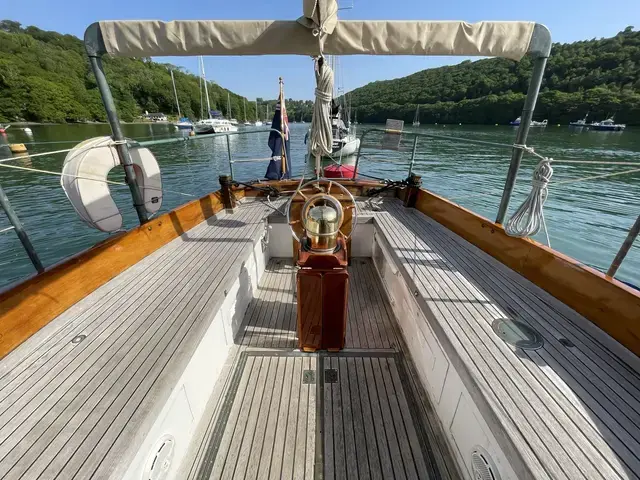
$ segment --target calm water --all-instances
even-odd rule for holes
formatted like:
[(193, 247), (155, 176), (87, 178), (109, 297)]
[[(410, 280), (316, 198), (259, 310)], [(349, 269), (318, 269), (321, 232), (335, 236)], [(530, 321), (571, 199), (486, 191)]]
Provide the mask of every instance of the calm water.
[[(583, 160), (640, 163), (640, 131), (631, 129), (621, 133), (578, 131), (552, 126), (532, 131), (528, 144), (541, 153), (557, 160), (545, 212), (552, 247), (598, 269), (605, 271), (640, 211), (640, 172), (627, 175), (553, 186), (555, 182), (627, 170), (640, 166), (584, 164), (563, 164), (560, 160)], [(463, 143), (455, 139), (477, 140), (508, 145), (513, 142), (515, 132), (511, 127), (447, 126), (423, 126), (420, 130), (440, 137), (419, 140), (415, 171), (422, 175), (425, 187), (493, 220), (496, 214), (510, 158), (510, 148), (483, 144)], [(22, 221), (43, 262), (49, 266), (109, 236), (89, 227), (80, 220), (66, 198), (57, 176), (0, 168), (0, 182)], [(229, 171), (225, 138), (211, 138), (204, 140), (151, 147), (161, 166), (165, 191), (162, 211), (167, 211), (193, 198), (187, 195), (201, 196), (218, 188), (218, 175)], [(70, 148), (74, 143), (52, 143), (78, 140), (111, 133), (107, 125), (60, 125), (56, 126), (34, 126), (31, 138), (14, 126), (8, 130), (8, 142), (37, 142), (28, 146), (30, 154)], [(15, 282), (33, 273), (33, 269), (15, 234), (11, 231), (0, 234), (0, 287)], [(406, 176), (410, 153), (366, 150), (360, 165), (360, 173), (376, 177), (399, 179)], [(268, 133), (229, 137), (234, 158), (263, 158), (271, 153), (266, 145)], [(138, 139), (159, 139), (180, 135), (165, 125), (124, 125), (125, 135)], [(510, 209), (511, 214), (529, 193), (535, 157), (525, 156)], [(308, 125), (292, 124), (292, 151), (294, 175), (299, 176), (305, 169), (303, 140)], [(13, 161), (8, 164), (60, 172), (65, 152), (46, 156)], [(636, 242), (617, 277), (640, 286), (640, 242)], [(110, 186), (123, 215), (126, 229), (137, 225), (127, 186)], [(263, 176), (267, 164), (244, 163), (235, 165), (235, 179), (240, 180), (258, 179)], [(0, 145), (0, 158), (12, 156), (7, 148)], [(0, 231), (9, 225), (5, 216), (0, 213)], [(109, 175), (112, 180), (123, 180), (121, 170)], [(364, 144), (379, 142), (380, 138), (373, 134)], [(412, 140), (402, 144), (409, 149)]]

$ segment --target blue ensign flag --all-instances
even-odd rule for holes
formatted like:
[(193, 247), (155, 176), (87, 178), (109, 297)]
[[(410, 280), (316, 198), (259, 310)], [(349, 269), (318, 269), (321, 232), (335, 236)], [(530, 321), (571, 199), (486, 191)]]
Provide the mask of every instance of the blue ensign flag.
[[(269, 135), (268, 144), (272, 151), (272, 158), (269, 163), (265, 177), (266, 179), (271, 180), (287, 179), (291, 178), (290, 140), (289, 139), (290, 135), (286, 107), (282, 110), (282, 121), (283, 125), (281, 125), (281, 102), (277, 103), (271, 126), (272, 130)], [(285, 137), (284, 148), (282, 144), (282, 136), (273, 130), (282, 131)], [(286, 168), (283, 169), (283, 163)], [(284, 155), (284, 163), (282, 158)]]

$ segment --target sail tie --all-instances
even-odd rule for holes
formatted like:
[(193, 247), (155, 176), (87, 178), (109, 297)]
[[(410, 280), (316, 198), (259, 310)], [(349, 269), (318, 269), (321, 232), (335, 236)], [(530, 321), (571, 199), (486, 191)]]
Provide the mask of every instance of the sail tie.
[(316, 81), (315, 98), (311, 128), (310, 139), (310, 151), (316, 160), (316, 174), (320, 175), (320, 158), (324, 155), (328, 155), (332, 154), (333, 135), (331, 121), (331, 104), (334, 80), (334, 75), (332, 70), (322, 57), (315, 58), (315, 73)]

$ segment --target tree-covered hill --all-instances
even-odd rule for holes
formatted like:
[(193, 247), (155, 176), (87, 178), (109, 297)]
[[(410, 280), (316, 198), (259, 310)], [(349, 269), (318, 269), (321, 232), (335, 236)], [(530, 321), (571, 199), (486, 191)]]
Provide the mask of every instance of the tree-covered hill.
[[(105, 121), (106, 117), (94, 77), (91, 71), (82, 41), (76, 37), (38, 29), (32, 26), (24, 28), (17, 22), (6, 20), (0, 22), (0, 122), (17, 121), (54, 122)], [(144, 111), (177, 114), (169, 69), (173, 69), (182, 113), (194, 119), (201, 115), (199, 77), (181, 71), (178, 67), (154, 62), (147, 58), (136, 59), (104, 57), (104, 66), (121, 119), (127, 121), (135, 120)], [(210, 81), (208, 86), (212, 107), (227, 113), (227, 90)], [(243, 120), (243, 98), (229, 91), (233, 116)], [(248, 120), (255, 120), (255, 107), (249, 103), (246, 110)]]
[[(495, 58), (425, 70), (403, 78), (374, 82), (351, 92), (352, 106), (358, 110), (358, 120), (368, 122), (383, 122), (388, 118), (397, 118), (412, 121), (416, 105), (420, 104), (420, 120), (424, 123), (475, 123), (482, 124), (507, 123), (520, 115), (532, 69), (532, 60), (526, 56), (521, 62)], [(541, 93), (533, 118), (538, 120), (547, 119), (552, 123), (566, 123), (582, 118), (588, 111), (592, 120), (602, 120), (607, 116), (614, 115), (617, 122), (640, 125), (640, 32), (629, 27), (612, 38), (583, 41), (567, 44), (554, 44), (546, 71)]]
[[(427, 70), (396, 80), (374, 82), (351, 92), (351, 102), (361, 122), (383, 122), (388, 118), (401, 118), (410, 122), (419, 103), (422, 123), (508, 123), (520, 114), (532, 66), (531, 60), (526, 57), (520, 62), (498, 59), (486, 59)], [(81, 40), (73, 36), (22, 26), (15, 21), (0, 21), (0, 121), (68, 122), (106, 120), (99, 94)], [(589, 111), (591, 119), (598, 120), (614, 114), (617, 121), (629, 124), (640, 124), (640, 32), (629, 28), (612, 38), (554, 45), (534, 118), (541, 120), (546, 118), (552, 123), (564, 123), (581, 118)], [(105, 57), (105, 69), (121, 119), (129, 122), (145, 111), (177, 115), (169, 69), (173, 69), (182, 113), (193, 119), (200, 117), (201, 99), (198, 77), (169, 64), (156, 63), (147, 58), (134, 59)], [(312, 102), (288, 100), (287, 107), (290, 119), (311, 121)], [(210, 81), (209, 89), (212, 106), (227, 114), (227, 90)], [(243, 120), (243, 97), (230, 92), (232, 116)], [(276, 100), (261, 101), (259, 116), (266, 118), (265, 103), (273, 110)], [(255, 106), (247, 104), (247, 120), (255, 120)]]

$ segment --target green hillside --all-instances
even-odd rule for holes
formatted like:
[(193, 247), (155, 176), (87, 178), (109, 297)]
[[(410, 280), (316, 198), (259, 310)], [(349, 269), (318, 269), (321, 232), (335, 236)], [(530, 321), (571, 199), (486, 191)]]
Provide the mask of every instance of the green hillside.
[[(71, 35), (62, 35), (56, 32), (44, 31), (32, 26), (24, 28), (17, 22), (5, 20), (0, 22), (0, 122), (17, 121), (54, 122), (105, 121), (106, 117), (95, 81), (81, 40)], [(198, 77), (184, 72), (171, 65), (153, 62), (149, 59), (104, 58), (104, 66), (121, 119), (127, 121), (133, 120), (145, 111), (177, 114), (169, 69), (173, 68), (182, 114), (194, 119), (200, 116), (200, 94)], [(213, 108), (221, 109), (226, 115), (227, 90), (209, 81), (209, 93)], [(234, 116), (239, 119), (243, 118), (243, 98), (231, 92), (231, 108)], [(255, 120), (255, 106), (247, 104), (247, 116), (249, 120)]]
[[(518, 62), (501, 59), (486, 59), (427, 70), (396, 80), (374, 82), (351, 92), (351, 100), (361, 122), (383, 122), (388, 118), (401, 118), (410, 122), (419, 103), (422, 123), (474, 123), (479, 124), (508, 123), (520, 114), (532, 66), (530, 58)], [(107, 120), (82, 42), (77, 37), (22, 26), (15, 21), (0, 21), (0, 121), (73, 122)], [(614, 114), (617, 121), (629, 124), (640, 124), (640, 33), (629, 27), (612, 38), (554, 45), (534, 118), (540, 120), (547, 118), (552, 123), (564, 123), (584, 117), (588, 111), (595, 121)], [(105, 68), (121, 118), (126, 121), (134, 120), (145, 111), (177, 115), (169, 69), (174, 69), (182, 113), (194, 119), (201, 115), (199, 78), (171, 65), (153, 62), (149, 59), (104, 58)], [(288, 100), (289, 118), (311, 120), (312, 102)], [(212, 107), (226, 112), (227, 90), (210, 81), (209, 88)], [(243, 98), (230, 91), (233, 117), (243, 119)], [(255, 120), (255, 106), (247, 105), (247, 120)], [(265, 117), (265, 104), (260, 107), (260, 116)], [(270, 100), (271, 113), (276, 100)]]
[[(366, 122), (383, 122), (388, 118), (397, 118), (412, 121), (417, 104), (420, 104), (420, 121), (424, 123), (465, 123), (482, 124), (507, 123), (520, 115), (532, 69), (532, 61), (527, 57), (520, 62), (494, 58), (425, 70), (403, 78), (374, 82), (351, 92), (353, 106), (358, 108), (358, 120)], [(546, 71), (541, 93), (534, 115), (535, 120), (547, 119), (552, 123), (565, 123), (582, 118), (589, 111), (591, 119), (600, 120), (614, 114), (617, 122), (640, 125), (640, 32), (629, 27), (612, 38), (583, 41), (567, 44), (554, 44)]]

